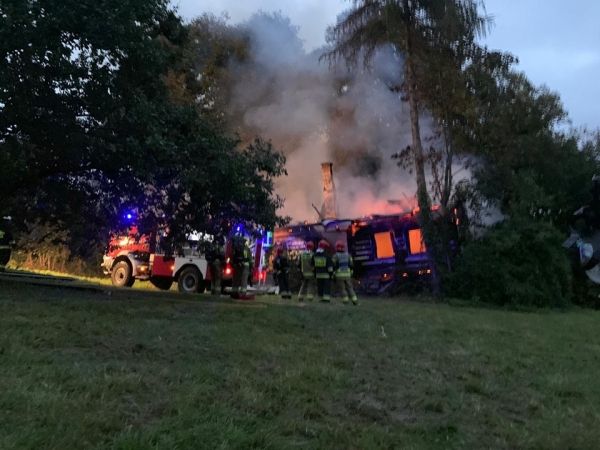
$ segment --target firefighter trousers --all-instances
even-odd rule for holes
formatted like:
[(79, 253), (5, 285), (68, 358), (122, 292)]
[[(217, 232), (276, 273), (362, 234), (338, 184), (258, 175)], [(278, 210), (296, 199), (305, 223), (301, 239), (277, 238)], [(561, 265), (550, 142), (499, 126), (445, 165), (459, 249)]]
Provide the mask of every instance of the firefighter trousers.
[(221, 261), (217, 259), (210, 264), (211, 288), (211, 295), (221, 295), (221, 288), (222, 276)]
[(298, 298), (299, 301), (303, 301), (305, 295), (308, 301), (312, 301), (314, 297), (316, 290), (316, 279), (313, 277), (304, 277), (299, 293)]
[(321, 299), (321, 301), (328, 302), (331, 300), (331, 278), (317, 278), (317, 285), (318, 295)]
[(287, 299), (287, 298), (291, 299), (291, 294), (289, 280), (289, 274), (286, 272), (280, 272), (275, 276), (277, 276), (277, 280), (279, 288), (279, 292), (282, 298)]
[(234, 265), (233, 269), (232, 284), (232, 293), (238, 293), (245, 294), (247, 291), (249, 272), (249, 265)]
[(353, 287), (352, 279), (348, 277), (347, 278), (341, 277), (336, 279), (337, 284), (340, 291), (340, 294), (344, 303), (348, 303), (349, 299), (351, 299), (353, 303), (356, 303), (358, 300)]
[(0, 257), (0, 270), (4, 270), (10, 259), (11, 255), (11, 251), (10, 247), (6, 246), (0, 246)]

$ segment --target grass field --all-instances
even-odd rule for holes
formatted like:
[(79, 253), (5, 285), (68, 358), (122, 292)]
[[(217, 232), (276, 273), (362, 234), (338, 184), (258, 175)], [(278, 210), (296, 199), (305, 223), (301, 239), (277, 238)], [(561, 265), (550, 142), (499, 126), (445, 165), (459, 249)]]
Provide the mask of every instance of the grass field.
[[(112, 284), (110, 276), (96, 277), (88, 277), (46, 270), (23, 270), (12, 268), (11, 272), (15, 273), (24, 274), (44, 275), (56, 277), (66, 277), (74, 279), (81, 282), (86, 282), (106, 286), (112, 286)], [(148, 281), (142, 281), (136, 280), (132, 288), (135, 289), (155, 291), (161, 291), (155, 287)], [(178, 292), (177, 283), (173, 283), (171, 290), (174, 292)]]
[(139, 294), (126, 298), (0, 281), (0, 449), (429, 449), (600, 449), (600, 347), (598, 340), (600, 313), (588, 311), (521, 313), (401, 301), (364, 300), (361, 306), (284, 303), (269, 298), (251, 303), (233, 303), (226, 300), (179, 295), (148, 299)]

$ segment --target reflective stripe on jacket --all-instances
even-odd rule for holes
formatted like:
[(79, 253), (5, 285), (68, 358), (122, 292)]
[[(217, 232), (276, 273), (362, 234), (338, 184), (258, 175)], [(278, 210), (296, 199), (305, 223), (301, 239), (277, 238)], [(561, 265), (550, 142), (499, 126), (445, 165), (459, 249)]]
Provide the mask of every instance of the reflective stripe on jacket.
[(299, 262), (300, 269), (304, 278), (310, 278), (314, 277), (314, 270), (313, 259), (314, 253), (310, 251), (306, 251), (305, 253), (301, 254)]
[(335, 272), (335, 276), (338, 278), (349, 278), (352, 276), (353, 266), (353, 261), (351, 255), (346, 252), (337, 252), (333, 257), (333, 261)]
[(317, 279), (323, 279), (330, 278), (333, 274), (333, 263), (331, 257), (325, 253), (321, 251), (317, 251), (317, 252), (312, 259), (314, 267), (315, 274)]
[(250, 267), (251, 259), (252, 256), (250, 251), (248, 247), (247, 246), (244, 248), (243, 255), (243, 266)]

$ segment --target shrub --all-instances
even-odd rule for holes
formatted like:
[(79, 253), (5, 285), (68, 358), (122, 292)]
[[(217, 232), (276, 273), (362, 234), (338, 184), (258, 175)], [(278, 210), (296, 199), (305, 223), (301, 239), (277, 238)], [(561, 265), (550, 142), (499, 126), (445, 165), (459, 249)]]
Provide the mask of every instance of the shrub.
[(100, 265), (106, 244), (100, 232), (92, 233), (83, 228), (74, 226), (72, 230), (67, 230), (37, 222), (32, 224), (25, 224), (24, 230), (17, 236), (17, 247), (12, 253), (9, 267), (14, 269), (35, 270), (49, 271), (81, 276), (96, 277), (103, 275)]
[(561, 244), (563, 237), (561, 233), (549, 223), (530, 219), (507, 219), (488, 230), (484, 236), (467, 244), (458, 258), (453, 272), (446, 281), (446, 293), (451, 296), (498, 305), (550, 307), (564, 307), (570, 302), (572, 291), (572, 269), (568, 258)]

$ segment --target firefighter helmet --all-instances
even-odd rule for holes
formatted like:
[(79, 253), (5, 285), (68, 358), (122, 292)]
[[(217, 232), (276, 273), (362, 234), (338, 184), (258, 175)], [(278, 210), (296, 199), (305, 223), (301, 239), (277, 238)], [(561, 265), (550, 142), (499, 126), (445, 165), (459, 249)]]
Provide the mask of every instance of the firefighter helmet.
[(329, 247), (329, 242), (327, 240), (323, 239), (318, 244), (319, 249), (325, 249)]
[(336, 250), (339, 251), (343, 251), (345, 250), (345, 246), (343, 242), (341, 241), (337, 241), (335, 245)]
[(311, 251), (314, 250), (314, 243), (311, 241), (310, 241), (306, 243), (306, 246), (307, 250)]
[(277, 255), (283, 255), (284, 251), (284, 248), (282, 247), (278, 247), (276, 253), (277, 251)]

